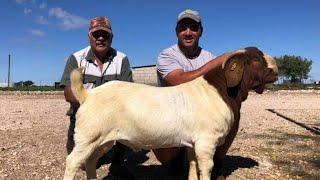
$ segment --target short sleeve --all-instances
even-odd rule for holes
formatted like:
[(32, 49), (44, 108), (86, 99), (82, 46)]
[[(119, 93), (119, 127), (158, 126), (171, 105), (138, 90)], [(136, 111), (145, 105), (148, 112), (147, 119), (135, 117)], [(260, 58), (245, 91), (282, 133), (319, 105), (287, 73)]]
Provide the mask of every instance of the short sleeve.
[(218, 56), (213, 55), (212, 53), (208, 51), (208, 56), (210, 60), (214, 59)]
[(127, 57), (127, 56), (122, 60), (120, 80), (122, 81), (133, 82), (132, 73), (132, 72), (129, 61)]
[(64, 71), (62, 75), (60, 83), (60, 87), (63, 88), (66, 86), (70, 86), (71, 85), (70, 76), (71, 72), (75, 69), (79, 67), (78, 66), (76, 58), (72, 55), (68, 58), (68, 59), (64, 69)]
[(179, 69), (183, 69), (183, 68), (179, 63), (177, 57), (173, 54), (175, 53), (170, 53), (168, 50), (168, 49), (161, 52), (158, 57), (156, 67), (157, 65), (157, 73), (162, 77), (160, 78), (165, 78), (165, 76), (174, 70)]

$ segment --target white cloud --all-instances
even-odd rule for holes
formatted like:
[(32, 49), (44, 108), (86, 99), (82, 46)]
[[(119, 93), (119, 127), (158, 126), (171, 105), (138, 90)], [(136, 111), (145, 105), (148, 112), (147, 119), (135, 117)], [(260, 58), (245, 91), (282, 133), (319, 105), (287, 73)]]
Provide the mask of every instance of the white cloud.
[(24, 10), (24, 14), (28, 14), (32, 13), (32, 9), (26, 8)]
[(49, 11), (49, 15), (52, 16), (53, 16), (59, 19), (59, 24), (62, 28), (62, 29), (66, 30), (82, 28), (82, 27), (87, 25), (88, 24), (88, 20), (79, 16), (71, 14), (65, 11), (61, 8), (59, 7), (55, 7), (57, 8), (51, 8)]
[(35, 29), (31, 29), (30, 28), (29, 33), (35, 36), (37, 36), (41, 37), (45, 36), (45, 32), (44, 32), (40, 30)]
[(47, 6), (47, 4), (45, 3), (41, 3), (39, 6), (40, 9), (45, 9)]
[(43, 16), (38, 16), (35, 21), (39, 24), (44, 25), (45, 25), (49, 24), (48, 20)]

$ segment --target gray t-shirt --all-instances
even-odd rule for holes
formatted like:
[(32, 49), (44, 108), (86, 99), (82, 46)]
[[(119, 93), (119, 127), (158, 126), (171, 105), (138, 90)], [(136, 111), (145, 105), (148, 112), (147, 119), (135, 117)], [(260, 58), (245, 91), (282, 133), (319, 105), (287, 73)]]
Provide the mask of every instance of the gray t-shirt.
[(182, 69), (185, 72), (193, 71), (197, 69), (198, 69), (209, 61), (215, 58), (217, 56), (215, 56), (209, 52), (203, 49), (201, 49), (199, 56), (193, 59), (188, 58), (182, 53), (177, 44), (176, 44), (166, 49), (165, 49), (159, 54), (156, 66), (157, 66), (158, 85), (160, 86), (164, 86), (166, 84), (162, 81), (168, 74), (174, 70), (178, 69)]

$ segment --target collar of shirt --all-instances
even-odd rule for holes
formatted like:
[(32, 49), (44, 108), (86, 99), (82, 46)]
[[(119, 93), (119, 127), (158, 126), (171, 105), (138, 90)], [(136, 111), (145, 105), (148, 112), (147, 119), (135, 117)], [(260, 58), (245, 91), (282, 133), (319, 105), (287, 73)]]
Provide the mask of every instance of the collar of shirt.
[[(112, 61), (113, 59), (116, 55), (116, 50), (112, 48), (111, 47), (107, 54), (104, 63)], [(86, 57), (84, 58), (88, 61), (97, 65), (95, 61), (94, 54), (91, 48), (90, 48), (89, 52), (88, 52)]]

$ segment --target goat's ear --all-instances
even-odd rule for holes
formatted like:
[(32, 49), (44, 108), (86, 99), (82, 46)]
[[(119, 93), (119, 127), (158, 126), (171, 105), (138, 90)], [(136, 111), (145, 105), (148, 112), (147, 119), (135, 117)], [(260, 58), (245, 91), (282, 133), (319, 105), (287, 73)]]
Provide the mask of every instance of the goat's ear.
[(226, 63), (224, 68), (225, 72), (226, 82), (227, 80), (227, 86), (229, 87), (233, 87), (237, 86), (240, 82), (242, 78), (244, 69), (244, 58), (238, 58), (235, 56), (236, 57), (232, 57), (226, 61), (228, 62)]

